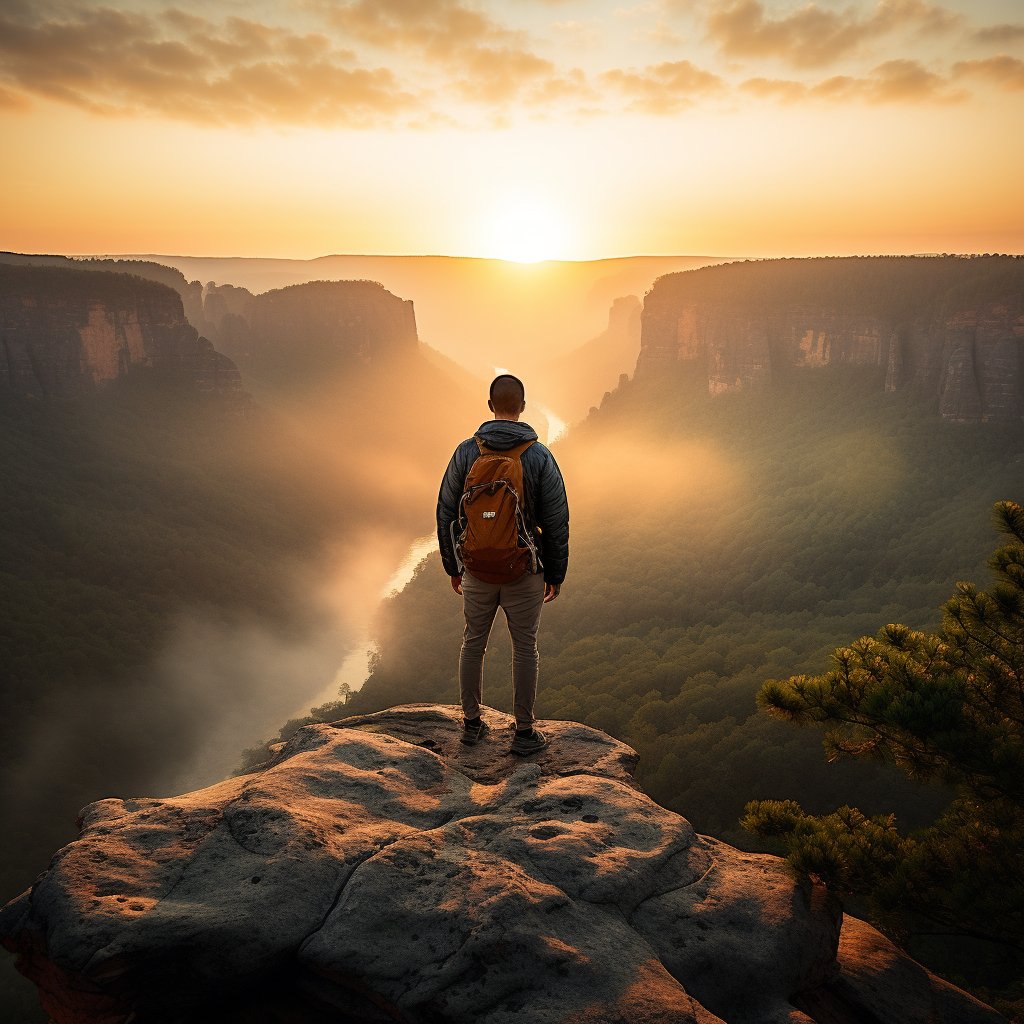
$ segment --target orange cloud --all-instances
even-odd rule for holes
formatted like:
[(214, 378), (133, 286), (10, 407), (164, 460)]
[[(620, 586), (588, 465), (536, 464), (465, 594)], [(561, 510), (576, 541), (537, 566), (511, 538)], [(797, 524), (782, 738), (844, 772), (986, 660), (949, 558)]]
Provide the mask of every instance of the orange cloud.
[(755, 77), (742, 82), (739, 87), (742, 92), (750, 94), (759, 98), (773, 99), (786, 103), (794, 102), (805, 99), (810, 92), (810, 88), (805, 83), (791, 80), (771, 79), (760, 77)]
[(691, 105), (702, 97), (723, 91), (725, 87), (721, 77), (696, 66), (686, 60), (665, 62), (647, 67), (641, 71), (614, 69), (601, 74), (602, 81), (630, 99), (632, 108), (643, 112), (662, 115), (675, 113)]
[(463, 101), (492, 105), (498, 109), (529, 94), (533, 103), (546, 94), (553, 98), (559, 93), (568, 93), (571, 82), (558, 74), (554, 63), (528, 50), (526, 35), (501, 25), (481, 9), (458, 0), (354, 0), (340, 5), (320, 3), (317, 7), (330, 24), (344, 32), (346, 36), (382, 50), (412, 52), (441, 72), (448, 88), (453, 88)]
[(868, 77), (861, 78), (845, 76), (836, 76), (818, 84), (811, 89), (812, 95), (835, 99), (862, 99), (870, 103), (909, 102), (951, 102), (963, 99), (962, 94), (950, 90), (949, 83), (943, 77), (928, 70), (916, 61), (902, 59), (885, 62), (874, 69)]
[(27, 98), (22, 94), (0, 86), (0, 110), (16, 110), (23, 111), (31, 108), (31, 104)]
[(953, 73), (956, 78), (971, 77), (986, 79), (1008, 90), (1024, 90), (1024, 61), (1004, 54), (988, 58), (957, 62), (953, 67)]
[(33, 96), (56, 100), (108, 115), (154, 112), (173, 118), (211, 124), (260, 122), (313, 123), (362, 127), (417, 110), (417, 99), (402, 89), (390, 69), (354, 67), (352, 51), (335, 49), (323, 35), (301, 34), (235, 17), (220, 24), (175, 10), (155, 16), (68, 4), (51, 10), (15, 5), (0, 21), (0, 86), (9, 106)]
[(461, 55), (456, 63), (460, 70), (469, 76), (458, 84), (465, 99), (501, 104), (517, 97), (526, 87), (538, 85), (555, 77), (555, 68), (552, 63), (524, 50), (480, 47), (471, 49)]
[(562, 75), (554, 74), (546, 77), (523, 94), (522, 101), (531, 106), (539, 108), (547, 108), (566, 102), (596, 102), (597, 94), (588, 82), (582, 70), (578, 68), (574, 68)]
[(523, 43), (521, 34), (513, 32), (496, 22), (481, 10), (457, 0), (354, 0), (347, 3), (319, 3), (315, 6), (331, 24), (353, 37), (384, 49), (412, 49), (434, 58), (449, 58), (466, 46), (510, 46)]
[(986, 27), (973, 32), (973, 38), (978, 42), (988, 45), (1006, 46), (1016, 42), (1024, 40), (1024, 24), (1000, 24)]
[(963, 98), (963, 94), (953, 89), (949, 80), (925, 68), (916, 61), (906, 60), (892, 60), (879, 65), (867, 76), (833, 76), (813, 84), (790, 80), (751, 78), (739, 85), (742, 91), (760, 98), (773, 99), (786, 103), (812, 99), (837, 102), (860, 101), (875, 104), (898, 102), (955, 102)]
[(960, 16), (923, 0), (880, 0), (870, 14), (863, 16), (852, 7), (837, 11), (821, 7), (812, 2), (792, 13), (779, 17), (771, 17), (760, 0), (734, 0), (713, 9), (706, 20), (710, 36), (725, 54), (733, 57), (778, 58), (798, 67), (820, 67), (856, 50), (864, 43), (901, 30), (930, 34), (940, 33), (956, 27), (962, 20)]
[[(237, 15), (218, 20), (190, 11), (156, 6), (129, 11), (98, 6), (91, 0), (0, 0), (0, 110), (27, 109), (33, 96), (70, 104), (103, 115), (147, 114), (211, 125), (270, 123), (356, 128), (390, 127), (425, 128), (461, 123), (474, 108), (501, 125), (517, 115), (592, 117), (623, 109), (670, 117), (708, 98), (747, 95), (789, 104), (812, 99), (837, 102), (947, 102), (961, 98), (968, 80), (987, 80), (1007, 89), (1020, 89), (1021, 61), (1007, 56), (962, 61), (945, 77), (910, 59), (888, 61), (869, 72), (831, 76), (816, 82), (753, 74), (738, 85), (712, 70), (681, 60), (585, 72), (535, 51), (529, 37), (495, 20), (499, 6), (461, 0), (302, 0), (303, 11), (319, 19), (319, 31), (302, 31)], [(815, 0), (790, 13), (776, 16), (763, 0), (661, 0), (620, 12), (623, 20), (648, 19), (660, 49), (676, 37), (662, 19), (672, 13), (706, 11), (709, 34), (726, 56), (781, 59), (799, 68), (820, 66), (890, 32), (946, 32), (964, 19), (926, 0), (880, 0), (868, 11), (851, 6), (834, 10)], [(589, 31), (592, 23), (555, 22), (555, 35)], [(1003, 25), (974, 32), (1012, 35), (1024, 27)]]

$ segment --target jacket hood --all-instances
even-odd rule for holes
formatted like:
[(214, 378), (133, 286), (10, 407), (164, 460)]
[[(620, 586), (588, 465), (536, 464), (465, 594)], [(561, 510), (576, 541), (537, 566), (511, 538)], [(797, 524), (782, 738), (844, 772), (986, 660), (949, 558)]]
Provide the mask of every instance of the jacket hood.
[(499, 451), (508, 450), (527, 441), (538, 441), (538, 436), (535, 430), (528, 424), (524, 422), (505, 420), (488, 420), (481, 425), (475, 435), (481, 439), (489, 448)]

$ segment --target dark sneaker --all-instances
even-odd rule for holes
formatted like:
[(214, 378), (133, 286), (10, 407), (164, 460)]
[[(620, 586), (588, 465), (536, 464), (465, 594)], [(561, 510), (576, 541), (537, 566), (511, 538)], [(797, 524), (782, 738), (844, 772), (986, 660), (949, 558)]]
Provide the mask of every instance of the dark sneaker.
[(516, 735), (511, 744), (511, 753), (523, 756), (531, 755), (545, 748), (549, 742), (542, 732), (534, 728), (529, 735)]
[(484, 720), (481, 718), (476, 721), (471, 723), (464, 722), (464, 727), (461, 742), (466, 745), (475, 745), (491, 730)]

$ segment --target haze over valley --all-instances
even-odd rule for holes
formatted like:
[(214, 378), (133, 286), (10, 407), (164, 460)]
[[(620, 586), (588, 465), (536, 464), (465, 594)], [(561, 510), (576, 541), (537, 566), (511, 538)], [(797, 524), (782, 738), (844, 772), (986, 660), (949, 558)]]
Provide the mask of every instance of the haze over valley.
[[(440, 572), (422, 537), (430, 535), (436, 483), (454, 444), (483, 418), (488, 376), (421, 342), (416, 304), (372, 281), (317, 281), (254, 293), (235, 283), (201, 285), (153, 263), (102, 261), (39, 260), (10, 254), (0, 266), (5, 338), (3, 377), (8, 564), (15, 566), (5, 614), (16, 709), (7, 718), (4, 819), (28, 841), (5, 863), (5, 885), (25, 885), (44, 851), (67, 839), (76, 808), (102, 792), (168, 792), (211, 783), (261, 751), (260, 741), (314, 720), (423, 700), (450, 701), (460, 615)], [(831, 648), (890, 619), (929, 629), (956, 578), (981, 575), (990, 541), (985, 509), (1017, 489), (1024, 464), (1024, 273), (1020, 259), (951, 257), (741, 262), (660, 276), (640, 300), (618, 297), (605, 330), (582, 347), (549, 345), (544, 397), (571, 422), (554, 448), (570, 486), (573, 514), (573, 580), (545, 621), (543, 714), (598, 725), (641, 751), (640, 781), (664, 804), (737, 843), (743, 802), (757, 796), (793, 796), (815, 811), (849, 799), (876, 813), (896, 809), (908, 826), (926, 823), (942, 796), (854, 764), (822, 774), (817, 738), (792, 736), (757, 713), (752, 698), (764, 678), (815, 670)], [(505, 708), (506, 639), (494, 637), (487, 700)], [(484, 368), (507, 362), (508, 348), (487, 337), (474, 351)], [(378, 597), (404, 560), (396, 597)], [(350, 709), (339, 703), (339, 683), (355, 691)]]
[[(413, 1024), (501, 1024), (515, 1016), (648, 1024), (801, 1020), (822, 1024), (1024, 1024), (1024, 707), (1024, 134), (1024, 25), (1018, 0), (522, 0), (350, 0), (232, 3), (227, 0), (12, 0), (0, 10), (1, 243), (0, 247), (0, 888), (0, 1019), (18, 1024), (264, 1024), (396, 1019)], [(488, 386), (506, 372), (525, 382), (525, 422), (539, 435), (521, 505), (549, 504), (558, 464), (570, 507), (568, 575), (542, 611), (537, 719), (553, 743), (511, 725), (510, 643), (500, 615), (487, 642), (483, 723), (460, 723), (458, 667), (466, 610), (437, 550), (438, 487), (457, 447), (490, 419)], [(537, 535), (558, 568), (563, 518)]]

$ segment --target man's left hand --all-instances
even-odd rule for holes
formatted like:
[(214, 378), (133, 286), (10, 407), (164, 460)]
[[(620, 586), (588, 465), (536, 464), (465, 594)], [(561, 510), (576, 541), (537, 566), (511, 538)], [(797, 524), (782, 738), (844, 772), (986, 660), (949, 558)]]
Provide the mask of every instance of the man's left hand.
[(560, 584), (545, 583), (543, 603), (549, 603), (555, 600), (558, 596), (560, 592)]

